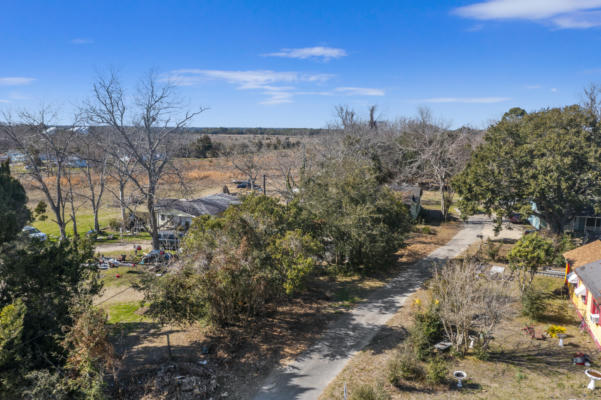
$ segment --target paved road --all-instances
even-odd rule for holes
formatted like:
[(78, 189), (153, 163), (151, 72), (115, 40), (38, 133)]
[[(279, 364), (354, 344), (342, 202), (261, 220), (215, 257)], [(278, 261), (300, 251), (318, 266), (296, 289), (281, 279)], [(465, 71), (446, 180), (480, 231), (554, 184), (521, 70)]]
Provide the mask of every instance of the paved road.
[(402, 272), (385, 287), (374, 292), (372, 296), (349, 312), (331, 323), (318, 342), (285, 367), (279, 367), (272, 371), (253, 399), (258, 400), (278, 400), (300, 399), (316, 400), (326, 387), (341, 371), (354, 354), (369, 344), (374, 336), (398, 310), (412, 293), (417, 290), (430, 274), (433, 265), (454, 257), (461, 253), (474, 241), (479, 240), (478, 236), (489, 223), (484, 218), (475, 217), (470, 219), (458, 233), (445, 245), (435, 250), (424, 259), (415, 263)]

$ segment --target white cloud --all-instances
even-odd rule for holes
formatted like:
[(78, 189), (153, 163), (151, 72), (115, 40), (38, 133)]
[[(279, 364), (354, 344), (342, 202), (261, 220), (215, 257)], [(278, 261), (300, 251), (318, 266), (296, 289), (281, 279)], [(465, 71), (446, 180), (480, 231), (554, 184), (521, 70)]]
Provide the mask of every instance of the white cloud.
[(327, 61), (347, 56), (347, 52), (343, 49), (337, 48), (318, 46), (313, 47), (299, 48), (292, 49), (286, 48), (276, 52), (264, 54), (264, 56), (273, 57), (279, 57), (300, 59), (319, 58), (325, 61)]
[(528, 89), (540, 89), (541, 87), (541, 85), (526, 85), (525, 88)]
[(568, 29), (585, 29), (594, 27), (601, 26), (601, 11), (590, 11), (588, 12), (581, 12), (560, 16), (553, 19), (553, 21), (558, 27)]
[(271, 105), (283, 104), (288, 103), (292, 103), (294, 94), (295, 93), (283, 91), (267, 91), (263, 93), (269, 97), (265, 100), (261, 101), (260, 104)]
[(0, 86), (13, 86), (26, 85), (31, 83), (35, 80), (34, 78), (24, 77), (0, 77)]
[(238, 86), (239, 89), (261, 89), (274, 84), (283, 83), (306, 82), (325, 82), (334, 76), (327, 74), (308, 74), (296, 72), (279, 72), (267, 70), (257, 70), (239, 71), (217, 70), (183, 69), (181, 70), (172, 71), (166, 79), (176, 85), (181, 86), (188, 86), (195, 85), (210, 80), (223, 80), (227, 82)]
[(558, 89), (556, 88), (551, 88), (550, 91), (554, 93), (558, 91)]
[(578, 28), (583, 29), (601, 25), (601, 0), (487, 0), (454, 9), (453, 13), (466, 18), (481, 20), (500, 20), (517, 19), (546, 22), (550, 23), (560, 28)]
[(349, 95), (372, 96), (385, 96), (385, 91), (381, 89), (373, 88), (349, 87), (338, 87), (334, 91)]
[(450, 97), (440, 97), (438, 98), (431, 98), (421, 99), (415, 100), (415, 102), (422, 103), (462, 103), (485, 104), (496, 103), (508, 101), (511, 99), (507, 97), (476, 97), (472, 98)]
[(70, 41), (73, 44), (78, 45), (91, 44), (95, 42), (91, 39), (87, 38), (75, 38)]
[(1, 99), (0, 98), (0, 103), (10, 103), (10, 101), (9, 100)]
[(278, 104), (291, 103), (295, 96), (302, 95), (329, 96), (342, 94), (352, 96), (382, 96), (386, 93), (382, 89), (354, 87), (338, 87), (332, 90), (321, 90), (323, 84), (334, 77), (334, 75), (318, 73), (307, 73), (292, 71), (282, 72), (267, 70), (249, 70), (243, 71), (221, 70), (187, 69), (173, 70), (161, 79), (178, 86), (191, 86), (217, 80), (233, 85), (239, 90), (258, 90), (267, 97), (260, 104)]
[(172, 71), (162, 79), (178, 86), (191, 86), (207, 82), (213, 80), (220, 80), (236, 86), (240, 90), (261, 90), (264, 95), (268, 96), (266, 100), (261, 101), (261, 104), (276, 104), (291, 103), (294, 96), (301, 93), (296, 91), (296, 87), (292, 84), (310, 85), (320, 84), (331, 79), (335, 75), (316, 73), (303, 73), (294, 71), (282, 72), (267, 70), (250, 70), (242, 71), (220, 70), (186, 69)]

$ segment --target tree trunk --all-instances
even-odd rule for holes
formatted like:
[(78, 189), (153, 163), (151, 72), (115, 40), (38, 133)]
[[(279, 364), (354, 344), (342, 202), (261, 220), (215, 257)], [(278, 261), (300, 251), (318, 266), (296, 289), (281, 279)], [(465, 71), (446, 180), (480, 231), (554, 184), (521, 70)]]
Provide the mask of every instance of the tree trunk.
[(440, 196), (441, 198), (440, 203), (443, 220), (444, 221), (448, 220), (447, 219), (447, 210), (445, 194), (445, 189), (444, 184), (441, 183), (439, 187), (440, 187)]
[(76, 218), (75, 210), (74, 205), (72, 199), (71, 202), (71, 216), (73, 228), (73, 235), (75, 239), (76, 241), (79, 237), (78, 232)]
[(154, 199), (151, 191), (148, 196), (147, 205), (149, 216), (150, 228), (151, 232), (150, 232), (152, 239), (152, 243), (153, 249), (158, 250), (160, 249), (160, 245), (158, 235), (158, 229), (155, 212), (154, 205)]
[(125, 203), (125, 192), (124, 194), (125, 185), (121, 180), (119, 183), (119, 201), (121, 214), (122, 224), (123, 229), (125, 229), (126, 224)]
[(98, 217), (98, 207), (95, 207), (94, 210), (94, 231), (98, 233), (99, 232), (100, 232)]

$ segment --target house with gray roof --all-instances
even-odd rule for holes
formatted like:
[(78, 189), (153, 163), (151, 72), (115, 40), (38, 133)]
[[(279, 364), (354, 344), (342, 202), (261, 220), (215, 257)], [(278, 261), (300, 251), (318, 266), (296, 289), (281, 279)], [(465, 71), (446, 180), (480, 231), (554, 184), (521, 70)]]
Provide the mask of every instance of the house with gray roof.
[(219, 215), (232, 205), (240, 204), (240, 200), (235, 196), (223, 193), (216, 194), (196, 199), (174, 199), (170, 198), (158, 200), (155, 206), (157, 220), (161, 229), (187, 229), (190, 225), (193, 218), (203, 215)]

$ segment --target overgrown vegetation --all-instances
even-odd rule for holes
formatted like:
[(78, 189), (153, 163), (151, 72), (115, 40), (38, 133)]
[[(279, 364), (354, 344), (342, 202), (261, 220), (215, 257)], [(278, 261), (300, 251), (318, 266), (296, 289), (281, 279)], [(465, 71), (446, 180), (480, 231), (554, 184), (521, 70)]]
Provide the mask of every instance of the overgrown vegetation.
[(65, 239), (59, 243), (35, 240), (17, 234), (28, 219), (29, 214), (22, 211), (26, 200), (18, 182), (11, 177), (8, 165), (4, 165), (0, 171), (0, 209), (7, 211), (12, 223), (1, 226), (0, 263), (0, 399), (26, 398), (103, 399), (104, 375), (107, 360), (111, 359), (112, 351), (107, 345), (106, 314), (91, 308), (92, 297), (98, 293), (100, 286), (96, 280), (96, 268), (90, 264), (91, 248), (85, 241), (73, 242)]
[(142, 285), (150, 306), (150, 314), (165, 322), (190, 322), (204, 318), (222, 327), (261, 314), (302, 289), (308, 279), (315, 274), (322, 274), (330, 263), (339, 271), (367, 273), (390, 267), (409, 227), (409, 218), (405, 207), (387, 190), (378, 185), (368, 166), (332, 164), (324, 172), (307, 178), (297, 198), (288, 205), (282, 205), (270, 197), (250, 195), (246, 197), (240, 206), (230, 208), (219, 218), (206, 216), (194, 220), (184, 244), (181, 271), (159, 279), (147, 275)]
[(353, 389), (349, 398), (349, 400), (390, 400), (390, 395), (383, 389), (381, 385), (362, 385)]

